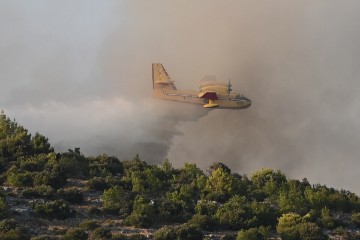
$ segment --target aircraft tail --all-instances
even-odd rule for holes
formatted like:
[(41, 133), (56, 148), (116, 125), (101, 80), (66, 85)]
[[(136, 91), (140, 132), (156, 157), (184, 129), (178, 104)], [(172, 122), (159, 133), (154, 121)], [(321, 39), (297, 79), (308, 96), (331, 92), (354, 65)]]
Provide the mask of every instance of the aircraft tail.
[(167, 72), (161, 63), (153, 63), (152, 66), (152, 73), (153, 89), (160, 88), (170, 87), (171, 89), (176, 90), (176, 88), (174, 84), (174, 81), (172, 80), (171, 79)]

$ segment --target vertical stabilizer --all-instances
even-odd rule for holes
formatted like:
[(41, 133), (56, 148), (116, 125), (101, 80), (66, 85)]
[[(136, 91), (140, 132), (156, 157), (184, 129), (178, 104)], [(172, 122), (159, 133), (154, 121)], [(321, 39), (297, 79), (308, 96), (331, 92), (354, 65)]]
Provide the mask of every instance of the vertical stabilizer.
[(153, 89), (155, 89), (160, 87), (162, 88), (166, 87), (172, 89), (172, 90), (176, 90), (176, 88), (174, 84), (174, 82), (170, 77), (165, 69), (162, 64), (158, 63), (153, 63), (152, 66), (152, 71)]

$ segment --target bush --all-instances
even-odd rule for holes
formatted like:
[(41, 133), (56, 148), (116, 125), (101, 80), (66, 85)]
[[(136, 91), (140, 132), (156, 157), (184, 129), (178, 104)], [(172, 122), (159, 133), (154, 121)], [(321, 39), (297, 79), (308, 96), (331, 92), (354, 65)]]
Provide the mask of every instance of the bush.
[(51, 202), (43, 203), (39, 203), (35, 204), (32, 206), (36, 213), (43, 217), (50, 219), (64, 219), (69, 218), (74, 216), (75, 212), (70, 207), (68, 203), (61, 200), (56, 200)]
[(137, 213), (134, 213), (130, 215), (125, 219), (125, 224), (129, 226), (139, 227), (142, 228), (146, 228), (152, 225), (152, 222), (150, 218), (146, 215), (141, 214)]
[(352, 213), (351, 217), (351, 221), (356, 227), (360, 227), (360, 213), (356, 212)]
[(99, 177), (94, 177), (88, 181), (87, 184), (87, 188), (90, 190), (100, 191), (104, 191), (104, 190), (109, 188), (111, 186), (106, 182), (105, 178)]
[(85, 220), (79, 224), (79, 227), (82, 228), (86, 230), (93, 230), (99, 227), (100, 227), (100, 226), (96, 220)]
[(129, 240), (144, 240), (149, 239), (147, 237), (141, 234), (132, 234), (134, 235), (129, 236)]
[(83, 229), (79, 228), (69, 228), (66, 232), (63, 239), (66, 240), (86, 240), (88, 239), (88, 235)]
[(247, 230), (243, 230), (239, 231), (237, 236), (236, 240), (263, 240), (264, 238), (264, 237), (259, 231), (257, 228), (251, 228)]
[(25, 198), (43, 198), (50, 199), (54, 197), (54, 190), (52, 187), (45, 185), (41, 185), (31, 188), (26, 188), (21, 192), (21, 196)]
[(31, 173), (26, 171), (24, 172), (12, 172), (8, 173), (7, 180), (10, 185), (17, 187), (29, 187), (33, 185), (33, 179)]
[(46, 236), (35, 236), (37, 237), (33, 237), (29, 240), (52, 240), (50, 237)]
[(214, 231), (216, 227), (216, 223), (215, 222), (211, 217), (206, 215), (194, 214), (191, 219), (187, 222), (188, 224), (196, 226), (201, 229), (207, 231)]
[(129, 240), (129, 238), (124, 234), (113, 234), (111, 240)]
[(303, 223), (301, 223), (299, 227), (299, 231), (300, 239), (309, 240), (319, 240), (324, 239), (324, 237), (319, 227), (315, 223), (305, 222)]
[(100, 155), (96, 157), (89, 158), (89, 162), (90, 162), (89, 166), (89, 170), (90, 176), (100, 176), (104, 177), (109, 176), (120, 174), (123, 174), (123, 166), (121, 162), (115, 157), (111, 157), (104, 154), (105, 155)]
[(87, 159), (81, 154), (80, 149), (81, 148), (76, 148), (73, 150), (69, 149), (68, 152), (63, 153), (60, 158), (59, 161), (60, 166), (63, 168), (67, 177), (80, 178), (84, 176), (87, 176), (89, 171), (89, 163)]
[(47, 165), (45, 170), (36, 174), (34, 178), (34, 185), (48, 185), (55, 189), (58, 189), (64, 186), (66, 182), (66, 176), (64, 170), (62, 169), (60, 165), (55, 163), (56, 164), (49, 164)]
[(176, 228), (176, 234), (179, 239), (190, 240), (196, 240), (203, 239), (204, 236), (203, 235), (202, 231), (195, 226), (193, 225), (186, 224), (182, 224)]
[(184, 240), (199, 240), (203, 239), (204, 236), (201, 230), (196, 227), (197, 226), (187, 224), (183, 224), (175, 227), (166, 226), (162, 228), (161, 228), (154, 233), (154, 239), (157, 240), (171, 240), (175, 239)]
[(101, 209), (100, 209), (96, 207), (92, 206), (93, 207), (90, 207), (88, 211), (90, 215), (101, 215), (102, 213)]
[(84, 199), (84, 195), (83, 194), (79, 189), (75, 188), (70, 188), (68, 189), (64, 189), (58, 190), (58, 194), (59, 198), (63, 198), (62, 199), (71, 203), (77, 204), (82, 203)]
[(157, 240), (171, 240), (176, 239), (177, 236), (174, 228), (175, 227), (165, 226), (157, 230), (154, 234), (154, 239)]
[(2, 219), (8, 216), (8, 205), (7, 205), (4, 197), (0, 196), (0, 219)]
[(25, 240), (30, 239), (30, 238), (26, 231), (23, 229), (17, 226), (17, 224), (15, 220), (13, 219), (7, 219), (0, 222), (0, 239), (5, 240)]
[(103, 205), (105, 210), (116, 211), (121, 216), (126, 216), (130, 213), (132, 202), (132, 200), (129, 193), (126, 192), (119, 187), (112, 187), (111, 189), (105, 190), (103, 196), (102, 195)]
[(112, 235), (110, 229), (105, 228), (101, 227), (97, 228), (92, 232), (92, 237), (97, 240), (107, 240), (112, 238)]

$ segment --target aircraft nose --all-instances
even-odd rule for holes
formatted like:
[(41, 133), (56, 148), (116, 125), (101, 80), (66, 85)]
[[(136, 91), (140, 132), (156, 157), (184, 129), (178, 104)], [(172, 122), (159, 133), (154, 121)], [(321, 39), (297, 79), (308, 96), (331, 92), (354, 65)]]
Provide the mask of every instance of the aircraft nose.
[(250, 101), (249, 99), (247, 102), (248, 107), (250, 107), (252, 103), (251, 99)]
[(247, 97), (245, 101), (247, 102), (245, 102), (246, 104), (245, 103), (246, 108), (250, 107), (252, 103), (253, 102), (249, 99)]

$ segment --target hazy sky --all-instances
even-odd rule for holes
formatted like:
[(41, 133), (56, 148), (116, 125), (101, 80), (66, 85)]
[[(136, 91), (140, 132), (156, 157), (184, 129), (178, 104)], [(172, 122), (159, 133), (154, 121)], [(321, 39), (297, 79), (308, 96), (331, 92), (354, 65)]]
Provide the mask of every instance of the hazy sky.
[[(47, 136), (59, 152), (78, 146), (87, 155), (105, 153), (117, 155), (121, 159), (130, 158), (137, 153), (148, 162), (160, 162), (167, 157), (178, 167), (185, 162), (195, 162), (205, 170), (214, 161), (222, 161), (237, 172), (248, 174), (263, 167), (278, 168), (294, 179), (306, 177), (312, 182), (352, 190), (359, 194), (360, 119), (360, 26), (360, 1), (312, 0), (298, 1), (232, 0), (220, 1), (210, 0), (94, 1), (2, 0), (0, 4), (0, 108), (32, 132), (39, 132)], [(251, 108), (239, 111), (223, 110), (206, 110), (196, 106), (151, 99), (151, 62), (162, 62), (179, 89), (198, 89), (199, 80), (208, 75), (216, 76), (218, 80), (232, 79), (233, 88), (253, 100)]]

